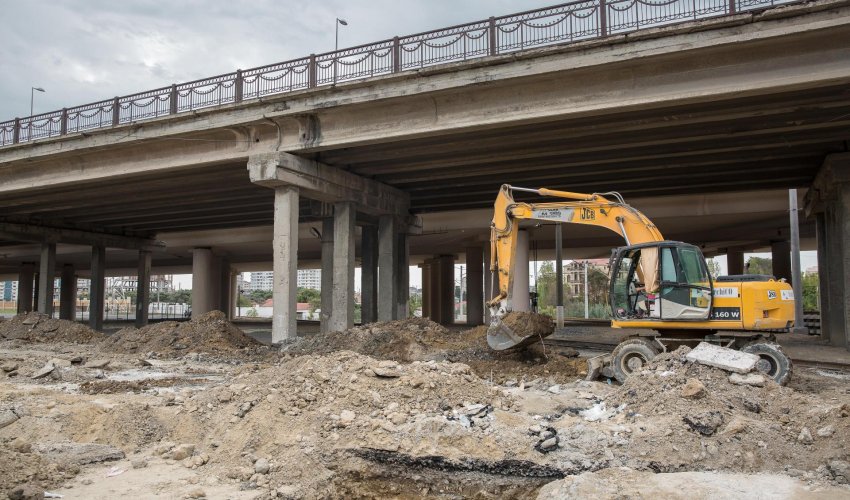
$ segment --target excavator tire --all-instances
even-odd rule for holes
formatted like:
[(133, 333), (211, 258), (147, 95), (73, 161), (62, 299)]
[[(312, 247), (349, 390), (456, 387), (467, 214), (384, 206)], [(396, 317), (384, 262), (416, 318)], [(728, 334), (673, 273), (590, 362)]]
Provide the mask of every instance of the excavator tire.
[(760, 359), (756, 366), (759, 371), (775, 380), (780, 385), (786, 385), (791, 376), (792, 368), (792, 362), (785, 354), (777, 343), (761, 341), (755, 341), (743, 347), (740, 351), (758, 355)]
[(616, 347), (612, 353), (611, 367), (615, 378), (621, 383), (624, 383), (631, 373), (638, 371), (651, 361), (658, 353), (659, 351), (655, 343), (650, 340), (642, 338), (632, 338), (622, 342)]

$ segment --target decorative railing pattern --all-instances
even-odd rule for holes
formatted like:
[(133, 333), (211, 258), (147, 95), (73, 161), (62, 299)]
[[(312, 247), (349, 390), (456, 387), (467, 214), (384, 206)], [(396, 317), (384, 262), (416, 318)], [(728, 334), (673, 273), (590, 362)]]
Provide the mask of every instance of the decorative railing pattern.
[(215, 106), (388, 74), (401, 72), (453, 61), (460, 61), (513, 52), (540, 46), (598, 38), (681, 22), (764, 9), (801, 0), (580, 0), (561, 5), (485, 20), (340, 50), (180, 84), (52, 112), (0, 122), (0, 146), (15, 144), (113, 126)]

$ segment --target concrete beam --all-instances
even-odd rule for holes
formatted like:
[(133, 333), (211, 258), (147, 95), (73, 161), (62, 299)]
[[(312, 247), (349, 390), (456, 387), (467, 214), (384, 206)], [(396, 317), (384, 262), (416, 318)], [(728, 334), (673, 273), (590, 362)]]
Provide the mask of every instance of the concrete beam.
[(94, 330), (99, 331), (103, 330), (104, 309), (105, 295), (105, 282), (106, 254), (104, 246), (93, 246), (91, 256), (90, 296), (89, 319), (89, 326)]
[(34, 291), (35, 263), (31, 262), (21, 263), (18, 279), (18, 295), (17, 314), (23, 314), (34, 311), (33, 303)]
[(273, 241), (273, 310), (272, 343), (278, 343), (297, 337), (297, 284), (298, 238), (299, 188), (288, 185), (276, 185), (275, 190)]
[(53, 314), (54, 285), (56, 258), (56, 243), (42, 243), (41, 256), (39, 266), (39, 276), (37, 308), (40, 313), (49, 315)]
[(136, 310), (135, 324), (136, 328), (142, 328), (148, 324), (148, 317), (150, 298), (151, 260), (151, 251), (141, 250), (139, 254), (137, 281)]
[(0, 222), (0, 239), (7, 239), (15, 241), (61, 243), (87, 245), (98, 245), (106, 247), (139, 250), (156, 250), (165, 248), (165, 243), (151, 239), (104, 233), (87, 231), (69, 228), (42, 226), (9, 222)]
[(308, 159), (288, 153), (279, 152), (253, 155), (249, 158), (248, 165), (249, 176), (253, 183), (269, 187), (284, 185), (297, 186), (304, 196), (325, 202), (355, 202), (357, 210), (369, 214), (392, 214), (407, 217), (410, 203), (408, 194), (384, 184)]
[(335, 203), (334, 210), (333, 280), (333, 302), (329, 325), (329, 331), (344, 331), (354, 326), (354, 286), (355, 230), (355, 209), (353, 203), (349, 202)]
[(62, 268), (60, 286), (60, 319), (71, 320), (72, 322), (75, 318), (77, 293), (77, 279), (74, 266), (73, 264), (64, 264)]

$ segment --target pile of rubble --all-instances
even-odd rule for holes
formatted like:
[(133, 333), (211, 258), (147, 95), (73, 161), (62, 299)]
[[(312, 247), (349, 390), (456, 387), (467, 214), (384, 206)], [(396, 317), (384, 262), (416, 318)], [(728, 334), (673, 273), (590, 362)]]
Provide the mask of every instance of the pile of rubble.
[(55, 342), (78, 343), (94, 343), (103, 339), (104, 335), (80, 323), (64, 320), (53, 319), (46, 315), (35, 312), (19, 315), (7, 321), (0, 322), (0, 339), (17, 340), (28, 342)]
[(140, 329), (127, 327), (104, 339), (102, 345), (104, 349), (124, 353), (151, 353), (155, 356), (167, 358), (184, 356), (189, 353), (204, 353), (222, 357), (238, 354), (269, 354), (269, 349), (243, 332), (227, 320), (225, 315), (220, 311), (212, 311), (196, 319), (183, 322), (163, 322), (150, 324)]
[(846, 482), (850, 456), (846, 443), (850, 436), (850, 406), (846, 401), (830, 400), (777, 385), (772, 379), (757, 372), (742, 373), (706, 365), (699, 356), (693, 356), (686, 346), (673, 352), (659, 355), (643, 370), (632, 375), (620, 389), (605, 400), (606, 409), (626, 416), (623, 422), (631, 428), (631, 447), (646, 467), (656, 471), (715, 469), (737, 471), (776, 471), (809, 478)]

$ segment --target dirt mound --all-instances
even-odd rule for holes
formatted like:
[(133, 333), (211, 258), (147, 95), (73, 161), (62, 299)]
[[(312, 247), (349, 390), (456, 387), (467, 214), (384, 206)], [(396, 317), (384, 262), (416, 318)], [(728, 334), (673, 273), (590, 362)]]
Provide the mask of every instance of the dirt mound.
[(0, 338), (33, 342), (57, 342), (80, 343), (92, 343), (97, 342), (104, 338), (103, 334), (93, 330), (82, 324), (66, 320), (52, 319), (46, 315), (34, 312), (16, 316), (8, 321), (0, 322)]
[(372, 323), (355, 327), (345, 331), (330, 332), (299, 339), (296, 343), (285, 346), (284, 350), (296, 354), (323, 354), (347, 350), (381, 359), (392, 359), (398, 361), (430, 360), (440, 356), (444, 351), (466, 347), (475, 342), (474, 338), (462, 332), (452, 331), (436, 323), (424, 318)]
[(850, 456), (845, 444), (850, 437), (850, 408), (845, 401), (830, 400), (777, 385), (772, 379), (759, 375), (742, 376), (685, 360), (688, 347), (682, 347), (671, 353), (660, 354), (643, 370), (631, 376), (619, 390), (604, 401), (608, 409), (617, 408), (636, 424), (642, 425), (644, 438), (631, 444), (634, 451), (645, 458), (647, 466), (657, 471), (669, 472), (693, 468), (705, 462), (705, 467), (738, 471), (765, 470), (818, 470), (824, 478), (830, 479), (831, 467), (843, 468)]
[(239, 352), (248, 353), (268, 352), (268, 348), (247, 335), (227, 320), (224, 314), (219, 311), (213, 311), (195, 319), (185, 322), (168, 322), (154, 323), (139, 329), (130, 327), (122, 329), (104, 340), (104, 348), (118, 352), (137, 353), (153, 352), (164, 357), (182, 356), (191, 352), (219, 355), (231, 355)]

